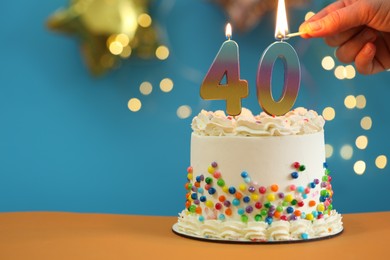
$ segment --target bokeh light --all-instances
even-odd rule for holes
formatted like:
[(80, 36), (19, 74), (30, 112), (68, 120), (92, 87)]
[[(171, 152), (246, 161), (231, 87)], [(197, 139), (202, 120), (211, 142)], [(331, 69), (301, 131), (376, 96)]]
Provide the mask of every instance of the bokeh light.
[(333, 150), (334, 152), (333, 146), (329, 144), (325, 144), (325, 152), (326, 158), (330, 158), (333, 154)]
[(351, 145), (345, 144), (347, 145), (343, 145), (340, 150), (340, 156), (343, 158), (341, 159), (347, 160), (351, 159), (353, 155), (353, 147)]
[(360, 95), (356, 96), (356, 106), (358, 109), (362, 109), (366, 107), (366, 99), (364, 95)]
[(161, 60), (164, 60), (168, 58), (169, 56), (169, 50), (166, 46), (162, 45), (157, 48), (155, 53), (157, 58)]
[(384, 169), (386, 167), (387, 163), (387, 157), (385, 155), (381, 155), (377, 157), (375, 161), (376, 168), (377, 166), (380, 169)]
[(152, 18), (150, 17), (151, 16), (145, 13), (143, 13), (139, 15), (137, 21), (138, 19), (138, 23), (140, 26), (145, 28), (150, 26), (152, 22)]
[(341, 66), (337, 66), (334, 71), (334, 74), (336, 78), (342, 80), (346, 78), (346, 73), (347, 75), (345, 67), (340, 65)]
[(348, 109), (352, 109), (356, 107), (356, 98), (352, 95), (348, 95), (344, 100), (344, 104)]
[(109, 47), (109, 51), (114, 55), (118, 55), (123, 51), (123, 47), (121, 43), (117, 41), (114, 41), (110, 43)]
[(165, 78), (161, 80), (160, 85), (160, 89), (164, 92), (169, 92), (173, 89), (173, 85), (174, 85), (172, 80), (169, 78)]
[(372, 125), (372, 121), (371, 117), (367, 116), (366, 116), (362, 118), (360, 122), (361, 127), (365, 130), (367, 130), (371, 129)]
[(334, 60), (331, 56), (327, 56), (323, 58), (321, 63), (323, 68), (326, 70), (332, 70), (334, 68), (335, 64)]
[(151, 83), (146, 81), (141, 83), (139, 88), (141, 93), (144, 95), (149, 95), (152, 91), (153, 87)]
[(368, 138), (366, 136), (362, 135), (358, 137), (357, 138), (355, 142), (356, 147), (360, 149), (365, 149), (367, 147), (368, 143)]
[(323, 118), (328, 121), (330, 121), (334, 119), (335, 117), (335, 112), (334, 108), (330, 107), (327, 107), (323, 110), (322, 114)]
[(185, 119), (191, 116), (192, 110), (190, 106), (186, 105), (184, 105), (180, 106), (177, 110), (177, 116), (181, 119)]
[(356, 72), (355, 68), (351, 65), (347, 65), (345, 68), (345, 78), (350, 79), (351, 79), (355, 78), (356, 74)]
[(131, 112), (136, 112), (140, 110), (142, 105), (141, 101), (139, 99), (135, 98), (131, 98), (128, 102), (128, 106), (129, 110), (133, 111)]
[(364, 173), (366, 169), (366, 163), (364, 161), (360, 160), (358, 161), (356, 161), (353, 167), (354, 170), (356, 174), (360, 175), (364, 174)]

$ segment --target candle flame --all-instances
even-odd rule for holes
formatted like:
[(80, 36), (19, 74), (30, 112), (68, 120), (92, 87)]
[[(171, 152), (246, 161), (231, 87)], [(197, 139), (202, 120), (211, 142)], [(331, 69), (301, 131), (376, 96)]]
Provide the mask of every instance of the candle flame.
[(286, 11), (285, 2), (284, 0), (278, 0), (277, 15), (275, 33), (275, 39), (279, 40), (283, 40), (288, 38), (287, 34), (289, 33)]
[(230, 39), (232, 35), (232, 28), (230, 24), (231, 23), (227, 23), (225, 31), (226, 38)]

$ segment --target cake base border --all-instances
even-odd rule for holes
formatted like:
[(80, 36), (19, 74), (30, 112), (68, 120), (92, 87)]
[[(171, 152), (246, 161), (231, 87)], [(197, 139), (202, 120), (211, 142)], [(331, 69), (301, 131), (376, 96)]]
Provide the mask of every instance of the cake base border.
[(239, 240), (226, 239), (214, 238), (209, 238), (203, 237), (196, 235), (187, 234), (179, 230), (178, 225), (178, 223), (175, 223), (172, 227), (172, 232), (177, 235), (186, 238), (194, 240), (196, 240), (204, 242), (225, 243), (232, 244), (277, 244), (294, 243), (311, 242), (329, 239), (333, 238), (340, 235), (344, 232), (344, 227), (338, 232), (330, 235), (324, 236), (305, 239), (288, 240), (272, 241), (261, 241)]

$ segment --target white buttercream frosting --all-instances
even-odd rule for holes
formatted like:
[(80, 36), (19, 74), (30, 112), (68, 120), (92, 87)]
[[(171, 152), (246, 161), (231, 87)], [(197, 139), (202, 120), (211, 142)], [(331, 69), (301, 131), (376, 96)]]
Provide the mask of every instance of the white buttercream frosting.
[(319, 132), (322, 131), (325, 122), (322, 116), (318, 115), (315, 111), (306, 109), (302, 107), (299, 107), (282, 116), (274, 117), (263, 112), (258, 115), (253, 115), (250, 110), (243, 108), (241, 114), (234, 117), (225, 115), (224, 111), (216, 111), (214, 112), (202, 110), (197, 116), (193, 118), (192, 125), (193, 132), (199, 135), (206, 136), (226, 136), (230, 135), (245, 136), (274, 136), (295, 135), (299, 135)]
[(245, 223), (237, 221), (206, 220), (202, 222), (197, 219), (196, 216), (185, 211), (179, 214), (178, 223), (178, 227), (181, 232), (201, 237), (220, 239), (235, 240), (262, 241), (279, 241), (302, 240), (302, 233), (306, 235), (308, 239), (313, 239), (337, 234), (342, 231), (342, 216), (334, 210), (329, 214), (320, 219), (315, 219), (311, 221), (304, 219), (299, 219), (292, 221), (282, 221), (284, 220), (275, 221), (269, 224), (263, 221), (258, 222), (252, 221)]

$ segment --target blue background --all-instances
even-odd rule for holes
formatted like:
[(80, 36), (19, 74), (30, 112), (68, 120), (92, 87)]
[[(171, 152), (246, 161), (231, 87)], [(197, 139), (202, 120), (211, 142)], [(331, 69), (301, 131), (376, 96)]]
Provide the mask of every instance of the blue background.
[[(185, 1), (167, 0), (154, 2), (151, 10), (154, 23), (158, 27), (161, 41), (170, 48), (170, 56), (166, 61), (128, 59), (121, 68), (99, 78), (91, 77), (83, 62), (76, 39), (48, 31), (45, 25), (47, 19), (57, 8), (68, 6), (68, 0), (4, 1), (0, 21), (0, 211), (59, 211), (167, 215), (175, 215), (184, 208), (186, 169), (189, 164), (190, 125), (192, 117), (202, 109), (224, 109), (223, 101), (205, 102), (198, 97), (200, 84), (224, 39), (224, 28), (227, 18), (220, 7), (208, 1), (194, 0)], [(327, 160), (333, 173), (333, 184), (335, 192), (335, 208), (342, 213), (390, 210), (388, 187), (390, 182), (389, 167), (382, 170), (375, 167), (374, 160), (380, 153), (389, 156), (390, 141), (387, 133), (390, 128), (389, 111), (389, 71), (373, 76), (357, 76), (351, 80), (337, 80), (332, 71), (325, 71), (321, 65), (322, 58), (335, 52), (318, 39), (304, 40), (297, 37), (289, 41), (297, 50), (302, 66), (302, 83), (296, 106), (305, 106), (321, 113), (324, 108), (330, 106), (336, 109), (336, 118), (326, 123), (326, 142), (333, 146), (334, 154)], [(273, 40), (275, 14), (271, 12), (266, 15), (258, 26), (246, 33), (232, 32), (240, 47), (241, 77), (249, 81), (250, 95), (242, 102), (255, 113), (261, 112), (256, 98), (255, 83), (258, 61), (262, 52)], [(303, 9), (289, 9), (289, 20), (291, 32), (297, 30), (307, 11), (317, 11), (321, 6), (317, 3)], [(367, 106), (363, 109), (348, 109), (343, 105), (346, 95), (363, 95), (367, 98)], [(163, 93), (158, 87), (160, 80), (167, 77), (173, 79), (174, 87), (170, 93)], [(354, 147), (353, 157), (349, 160), (341, 159), (339, 150), (346, 143)], [(127, 107), (128, 99), (138, 97), (143, 104), (140, 112), (131, 112)], [(369, 142), (367, 149), (359, 151), (354, 144), (356, 136), (367, 135)], [(189, 105), (193, 114), (184, 120), (177, 117), (176, 112), (180, 105)], [(356, 160), (364, 160), (368, 167), (363, 175), (354, 174), (353, 165)], [(154, 86), (151, 95), (145, 96), (139, 92), (139, 85), (146, 80)], [(368, 132), (360, 127), (360, 118), (369, 115), (373, 121), (373, 127)]]

